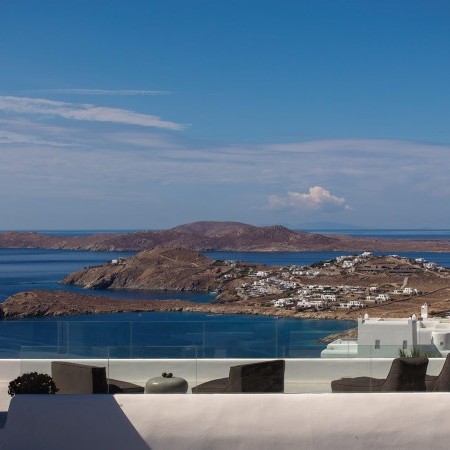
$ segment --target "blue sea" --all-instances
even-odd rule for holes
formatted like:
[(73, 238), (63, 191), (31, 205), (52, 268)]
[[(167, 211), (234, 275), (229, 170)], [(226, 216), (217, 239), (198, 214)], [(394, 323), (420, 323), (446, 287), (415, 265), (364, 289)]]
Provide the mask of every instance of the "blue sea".
[(320, 234), (339, 234), (357, 237), (393, 238), (398, 239), (431, 240), (450, 240), (450, 229), (335, 229), (331, 230), (319, 229), (309, 229), (304, 231), (312, 232)]
[[(21, 320), (0, 320), (0, 357), (37, 357), (44, 352), (57, 352), (58, 354), (99, 357), (226, 357), (230, 358), (299, 357), (319, 357), (324, 345), (317, 343), (318, 338), (356, 326), (352, 321), (278, 319), (266, 317), (173, 312), (175, 313), (130, 313), (41, 318)], [(0, 302), (17, 292), (39, 289), (60, 289), (93, 294), (138, 299), (180, 299), (198, 302), (211, 302), (215, 295), (187, 292), (110, 290), (99, 290), (91, 291), (72, 286), (63, 286), (58, 283), (67, 274), (91, 265), (101, 264), (115, 258), (132, 256), (134, 252), (98, 252), (32, 249), (0, 249)], [(309, 265), (315, 262), (331, 259), (347, 252), (205, 252), (212, 259), (237, 260), (276, 265)], [(450, 268), (450, 253), (409, 253), (398, 253), (413, 258), (422, 257)], [(70, 231), (51, 231), (47, 233), (72, 235), (91, 232)]]

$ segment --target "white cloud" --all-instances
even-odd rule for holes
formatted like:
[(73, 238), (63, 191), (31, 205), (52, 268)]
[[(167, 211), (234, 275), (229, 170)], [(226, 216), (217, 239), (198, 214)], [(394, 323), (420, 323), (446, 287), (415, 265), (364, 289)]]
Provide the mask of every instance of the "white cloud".
[(46, 92), (66, 94), (94, 95), (126, 96), (165, 95), (171, 94), (171, 91), (159, 90), (140, 90), (118, 89), (112, 89), (108, 90), (104, 89), (94, 89), (72, 88), (68, 88), (64, 89), (60, 89), (42, 90), (38, 92)]
[(35, 114), (83, 121), (106, 122), (118, 123), (146, 127), (153, 127), (170, 130), (182, 130), (186, 128), (185, 125), (163, 120), (157, 116), (137, 113), (123, 109), (97, 106), (90, 104), (80, 104), (61, 102), (46, 99), (8, 96), (0, 96), (0, 110), (22, 114)]
[(308, 193), (288, 192), (286, 196), (282, 197), (275, 195), (270, 195), (268, 198), (270, 208), (275, 209), (311, 210), (329, 212), (347, 210), (351, 209), (345, 198), (333, 195), (330, 191), (319, 186), (315, 186), (310, 188)]

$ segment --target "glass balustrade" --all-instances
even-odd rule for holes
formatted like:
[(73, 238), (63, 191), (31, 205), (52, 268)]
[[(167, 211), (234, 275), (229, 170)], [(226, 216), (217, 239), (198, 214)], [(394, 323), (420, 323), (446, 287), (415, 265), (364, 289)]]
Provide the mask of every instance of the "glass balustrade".
[[(132, 388), (138, 387), (143, 392), (147, 383), (157, 379), (159, 384), (163, 373), (170, 374), (176, 379), (186, 380), (188, 394), (207, 383), (218, 380), (225, 382), (236, 376), (235, 366), (246, 366), (281, 358), (286, 363), (283, 378), (284, 387), (283, 391), (290, 394), (340, 392), (332, 389), (333, 383), (345, 379), (352, 379), (346, 383), (363, 383), (367, 383), (362, 387), (355, 388), (355, 393), (360, 389), (375, 393), (386, 380), (386, 391), (392, 389), (390, 373), (394, 358), (400, 357), (410, 358), (420, 356), (429, 358), (426, 372), (430, 377), (439, 375), (445, 359), (435, 353), (418, 349), (400, 349), (396, 346), (383, 346), (379, 348), (372, 346), (365, 346), (358, 349), (362, 356), (356, 356), (350, 351), (345, 355), (343, 351), (339, 358), (326, 358), (308, 357), (303, 347), (278, 347), (278, 356), (256, 356), (258, 347), (266, 342), (274, 344), (265, 334), (265, 328), (243, 331), (239, 338), (246, 341), (245, 346), (229, 354), (228, 348), (231, 330), (220, 328), (214, 334), (212, 330), (204, 329), (200, 334), (202, 345), (184, 345), (176, 346), (166, 345), (150, 346), (126, 345), (76, 345), (73, 341), (64, 346), (58, 345), (22, 345), (14, 360), (2, 359), (0, 363), (3, 374), (12, 373), (17, 369), (17, 375), (32, 372), (37, 372), (52, 375), (52, 363), (60, 361), (79, 365), (104, 368), (108, 386), (116, 384), (131, 383)], [(247, 349), (254, 341), (257, 347), (246, 357), (241, 356), (242, 349)], [(4, 386), (15, 377), (9, 374), (3, 381)], [(284, 357), (288, 352), (291, 356), (301, 352), (302, 357)], [(73, 333), (79, 339), (81, 334)], [(240, 381), (232, 389), (239, 385)], [(82, 331), (75, 327), (78, 332)]]

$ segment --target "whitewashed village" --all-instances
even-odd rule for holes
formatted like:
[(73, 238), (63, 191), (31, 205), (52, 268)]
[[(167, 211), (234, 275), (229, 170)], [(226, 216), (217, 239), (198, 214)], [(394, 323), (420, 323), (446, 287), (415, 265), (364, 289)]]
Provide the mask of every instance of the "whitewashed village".
[[(450, 271), (434, 262), (430, 262), (422, 258), (412, 259), (396, 255), (382, 256), (376, 256), (370, 252), (365, 252), (361, 254), (340, 256), (335, 259), (306, 266), (264, 267), (263, 270), (250, 269), (244, 282), (236, 286), (235, 293), (239, 300), (247, 300), (252, 298), (271, 297), (270, 303), (265, 306), (271, 306), (299, 311), (314, 310), (318, 311), (332, 309), (361, 309), (370, 305), (399, 300), (422, 294), (419, 288), (409, 282), (409, 276), (416, 274), (424, 275), (431, 273), (445, 278), (450, 277)], [(325, 284), (331, 279), (362, 279), (371, 275), (376, 275), (379, 282), (364, 286), (344, 284)], [(237, 270), (231, 270), (223, 275), (224, 281), (242, 278), (242, 274)], [(383, 279), (383, 274), (400, 276), (402, 281), (395, 285), (391, 280)], [(237, 263), (233, 261), (225, 261), (231, 267), (236, 267)]]

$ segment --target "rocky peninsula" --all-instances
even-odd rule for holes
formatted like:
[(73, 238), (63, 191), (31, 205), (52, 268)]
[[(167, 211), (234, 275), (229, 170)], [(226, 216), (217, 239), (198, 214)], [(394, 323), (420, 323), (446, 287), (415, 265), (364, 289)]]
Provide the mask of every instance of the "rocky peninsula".
[(35, 248), (104, 251), (139, 251), (161, 247), (184, 248), (199, 251), (371, 251), (381, 251), (398, 252), (402, 251), (439, 252), (450, 252), (450, 240), (419, 240), (405, 239), (359, 238), (343, 235), (325, 235), (291, 230), (280, 225), (260, 227), (236, 222), (196, 222), (178, 226), (167, 230), (120, 233), (95, 234), (84, 236), (60, 236), (41, 234), (33, 232), (0, 232), (0, 248)]

